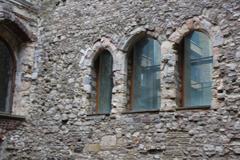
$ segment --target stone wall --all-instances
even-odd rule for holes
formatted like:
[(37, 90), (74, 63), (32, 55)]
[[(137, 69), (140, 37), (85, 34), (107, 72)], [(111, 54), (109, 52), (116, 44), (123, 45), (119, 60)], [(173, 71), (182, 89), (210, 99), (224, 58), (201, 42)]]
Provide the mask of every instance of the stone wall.
[(11, 51), (14, 58), (13, 63), (14, 61), (13, 67), (15, 72), (13, 78), (14, 91), (11, 98), (13, 102), (11, 107), (5, 112), (0, 112), (0, 140), (1, 146), (0, 153), (0, 157), (3, 157), (4, 152), (5, 140), (8, 132), (13, 130), (20, 126), (24, 119), (23, 115), (27, 117), (28, 115), (28, 108), (31, 106), (29, 102), (31, 85), (33, 78), (36, 73), (34, 70), (37, 63), (37, 59), (34, 51), (37, 44), (37, 16), (38, 12), (37, 8), (30, 3), (24, 1), (18, 0), (0, 0), (0, 38), (6, 42), (10, 48)]
[(15, 66), (16, 70), (15, 77), (15, 86), (13, 99), (12, 114), (21, 115), (27, 115), (29, 106), (30, 106), (29, 101), (29, 96), (32, 80), (32, 75), (36, 74), (35, 70), (37, 62), (37, 56), (35, 53), (35, 49), (37, 46), (37, 16), (38, 12), (37, 8), (30, 3), (24, 1), (18, 0), (11, 0), (7, 1), (0, 1), (0, 37), (6, 41), (10, 47), (13, 53), (16, 62)]
[[(240, 49), (239, 45), (240, 41), (240, 4), (238, 0), (206, 0), (202, 1), (192, 0), (136, 0), (132, 1), (108, 0), (93, 0), (89, 1), (67, 0), (44, 0), (36, 3), (41, 5), (41, 10), (39, 14), (36, 53), (39, 57), (39, 62), (36, 66), (36, 77), (28, 90), (29, 98), (25, 101), (28, 105), (26, 122), (16, 130), (8, 133), (2, 148), (3, 159), (31, 159), (35, 160), (44, 159), (57, 159), (61, 160), (70, 159), (117, 159), (121, 160), (148, 159), (192, 159), (196, 160), (211, 159), (223, 160), (227, 159), (236, 160), (240, 158), (240, 108)], [(177, 58), (179, 55), (176, 46), (187, 33), (192, 30), (202, 30), (208, 33), (213, 44), (213, 101), (210, 109), (179, 110), (176, 101), (176, 84), (175, 79)], [(132, 44), (143, 35), (148, 35), (158, 40), (161, 45), (162, 61), (161, 84), (162, 96), (159, 111), (134, 113), (128, 111), (127, 64), (127, 56)], [(94, 112), (94, 105), (91, 100), (93, 78), (92, 73), (92, 63), (95, 57), (103, 49), (107, 49), (113, 56), (113, 78), (114, 84), (112, 102), (112, 110), (110, 115), (99, 115)]]

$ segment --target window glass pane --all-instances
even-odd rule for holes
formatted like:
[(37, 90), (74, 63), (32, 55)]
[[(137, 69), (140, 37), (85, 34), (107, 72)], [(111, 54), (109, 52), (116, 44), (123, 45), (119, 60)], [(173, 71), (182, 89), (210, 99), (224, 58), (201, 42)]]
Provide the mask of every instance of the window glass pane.
[(160, 47), (159, 43), (155, 40), (150, 38), (147, 38), (135, 44), (133, 54), (133, 83), (133, 91), (132, 104), (133, 110), (148, 110), (155, 109), (159, 108), (160, 104), (160, 59), (161, 61), (160, 54)]
[(101, 54), (100, 54), (99, 58), (98, 83), (98, 87), (97, 89), (98, 95), (97, 99), (98, 113), (110, 113), (111, 109), (111, 105), (112, 87), (112, 66), (113, 60), (111, 55), (109, 52), (105, 52)]
[[(3, 141), (0, 137), (0, 153), (2, 153), (3, 147), (3, 143), (2, 145)], [(0, 154), (0, 156), (1, 156), (1, 155)]]
[(212, 57), (210, 40), (209, 40), (208, 36), (200, 32), (194, 31), (194, 32), (185, 38), (185, 44), (184, 51), (185, 49), (184, 62), (184, 106), (186, 107), (190, 107), (209, 106), (211, 103), (212, 95), (211, 91), (212, 79)]
[(0, 111), (4, 112), (7, 111), (7, 106), (9, 102), (8, 103), (9, 98), (9, 94), (11, 90), (10, 87), (10, 80), (12, 72), (11, 65), (11, 60), (12, 62), (10, 51), (9, 49), (4, 42), (0, 40)]

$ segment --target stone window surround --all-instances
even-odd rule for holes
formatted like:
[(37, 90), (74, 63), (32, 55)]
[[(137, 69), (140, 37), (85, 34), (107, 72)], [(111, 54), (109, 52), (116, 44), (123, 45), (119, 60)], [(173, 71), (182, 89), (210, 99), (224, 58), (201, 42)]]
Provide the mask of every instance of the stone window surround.
[[(166, 55), (162, 60), (166, 62), (168, 61), (167, 57), (169, 56), (167, 55), (172, 53), (176, 56), (176, 60), (173, 67), (174, 67), (174, 77), (178, 76), (176, 65), (177, 60), (178, 60), (177, 56), (179, 56), (176, 47), (182, 40), (184, 37), (193, 31), (199, 31), (205, 33), (209, 38), (212, 45), (213, 66), (212, 77), (212, 102), (210, 108), (212, 109), (216, 109), (220, 106), (221, 106), (222, 101), (217, 98), (217, 89), (218, 87), (223, 85), (221, 79), (217, 79), (216, 77), (218, 76), (219, 71), (215, 66), (217, 62), (218, 54), (219, 56), (220, 47), (223, 43), (224, 40), (221, 32), (219, 27), (212, 24), (206, 19), (202, 16), (198, 16), (187, 20), (186, 21), (180, 28), (177, 28), (175, 32), (171, 34), (167, 41), (162, 43), (162, 47), (163, 49), (161, 54)], [(176, 101), (174, 100), (175, 105), (169, 106), (167, 102), (162, 104), (167, 108), (163, 108), (163, 110), (169, 110), (184, 109), (185, 111), (185, 108), (181, 108), (176, 105)], [(177, 83), (175, 80), (174, 86), (175, 87), (171, 88), (177, 94)], [(168, 92), (168, 89), (163, 87), (163, 92), (166, 93)], [(178, 95), (175, 95), (174, 99), (176, 99)]]
[(16, 71), (14, 79), (15, 79), (14, 84), (14, 92), (12, 96), (12, 102), (11, 111), (6, 113), (7, 112), (1, 112), (0, 117), (6, 116), (9, 119), (13, 119), (17, 117), (24, 120), (23, 116), (26, 116), (28, 108), (26, 108), (25, 104), (21, 100), (24, 96), (27, 91), (28, 93), (31, 83), (31, 74), (27, 68), (33, 68), (34, 62), (34, 53), (36, 37), (21, 21), (18, 17), (4, 8), (0, 11), (0, 21), (1, 25), (0, 27), (2, 31), (0, 34), (1, 39), (3, 39), (9, 46), (13, 53), (13, 56), (16, 63), (15, 67)]
[[(134, 67), (133, 64), (129, 64), (129, 60), (133, 61), (133, 57), (132, 58), (128, 56), (133, 56), (133, 49), (134, 45), (140, 41), (146, 38), (150, 38), (154, 40), (161, 46), (161, 40), (158, 40), (158, 34), (154, 32), (150, 31), (143, 31), (134, 35), (130, 38), (128, 43), (126, 43), (130, 45), (125, 49), (126, 55), (126, 68), (128, 69), (123, 72), (127, 73), (127, 100), (128, 100), (127, 104), (127, 108), (125, 112), (128, 111), (132, 112), (136, 113), (135, 112), (139, 113), (147, 111), (158, 111), (158, 109), (154, 109), (138, 110), (133, 110), (133, 105), (132, 107), (131, 101), (133, 94), (131, 92), (133, 80), (132, 74), (133, 70), (132, 66), (133, 67)], [(160, 55), (161, 57), (161, 52)]]
[[(220, 50), (221, 44), (222, 46), (224, 40), (219, 26), (211, 24), (207, 19), (202, 16), (197, 16), (187, 20), (178, 28), (170, 35), (168, 39), (163, 38), (161, 31), (140, 27), (131, 32), (129, 37), (123, 39), (124, 43), (122, 41), (115, 45), (111, 41), (111, 39), (105, 37), (100, 40), (94, 44), (93, 49), (90, 49), (84, 52), (84, 55), (80, 63), (80, 67), (84, 69), (91, 70), (91, 64), (94, 58), (99, 52), (99, 51), (104, 49), (109, 51), (113, 57), (113, 80), (114, 84), (112, 94), (112, 109), (110, 114), (116, 114), (135, 113), (134, 111), (129, 111), (127, 105), (128, 101), (127, 94), (127, 56), (130, 48), (136, 41), (145, 36), (149, 36), (157, 40), (161, 45), (161, 58), (162, 56), (161, 65), (161, 106), (159, 106), (159, 110), (153, 111), (146, 111), (136, 112), (137, 113), (152, 112), (166, 111), (187, 110), (192, 110), (197, 109), (204, 110), (210, 108), (182, 108), (178, 107), (176, 103), (177, 93), (177, 83), (175, 78), (178, 74), (176, 69), (176, 64), (179, 56), (176, 47), (186, 35), (195, 30), (200, 31), (206, 33), (209, 37), (212, 44), (213, 58), (213, 62), (212, 103), (210, 109), (217, 109), (223, 102), (217, 98), (217, 88), (223, 84), (222, 80), (216, 78), (219, 72), (218, 68), (214, 67), (218, 57)], [(87, 87), (83, 87), (83, 91), (89, 94), (91, 91), (91, 86)], [(88, 115), (95, 115), (95, 113), (86, 111)], [(89, 73), (84, 76), (91, 76)], [(91, 106), (87, 106), (87, 108), (91, 108)]]

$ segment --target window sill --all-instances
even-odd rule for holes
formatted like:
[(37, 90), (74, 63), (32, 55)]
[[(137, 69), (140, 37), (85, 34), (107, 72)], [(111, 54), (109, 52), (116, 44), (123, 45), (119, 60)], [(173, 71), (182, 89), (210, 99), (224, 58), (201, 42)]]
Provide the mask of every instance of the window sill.
[(25, 121), (25, 117), (16, 115), (9, 114), (11, 113), (0, 112), (0, 119), (14, 120), (21, 121)]
[[(174, 111), (165, 111), (157, 109), (155, 110), (150, 110), (134, 111), (128, 111), (120, 113), (121, 114), (125, 115), (128, 114), (138, 114), (151, 113), (151, 114), (163, 112), (176, 112)], [(209, 110), (211, 109), (211, 106), (201, 106), (197, 107), (188, 107), (176, 108), (176, 111), (194, 111)], [(113, 114), (111, 113), (95, 113), (91, 114), (87, 114), (87, 116), (110, 116)]]
[(135, 114), (148, 113), (158, 113), (161, 111), (158, 109), (156, 110), (150, 110), (136, 111), (130, 111), (124, 112), (121, 114)]
[(87, 114), (87, 116), (110, 116), (110, 113), (93, 113), (91, 114)]
[(211, 106), (200, 106), (198, 107), (183, 107), (175, 109), (178, 111), (185, 110), (207, 110), (211, 109)]

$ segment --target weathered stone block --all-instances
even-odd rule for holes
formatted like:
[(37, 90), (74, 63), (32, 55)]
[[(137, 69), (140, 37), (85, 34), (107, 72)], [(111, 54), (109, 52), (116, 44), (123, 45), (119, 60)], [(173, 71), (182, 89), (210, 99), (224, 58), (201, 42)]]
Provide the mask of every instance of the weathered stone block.
[(115, 135), (110, 135), (102, 137), (102, 138), (100, 143), (101, 149), (106, 149), (115, 147), (116, 145), (117, 140)]
[(100, 151), (100, 144), (86, 144), (84, 148), (84, 151), (87, 152), (92, 152), (96, 153)]

